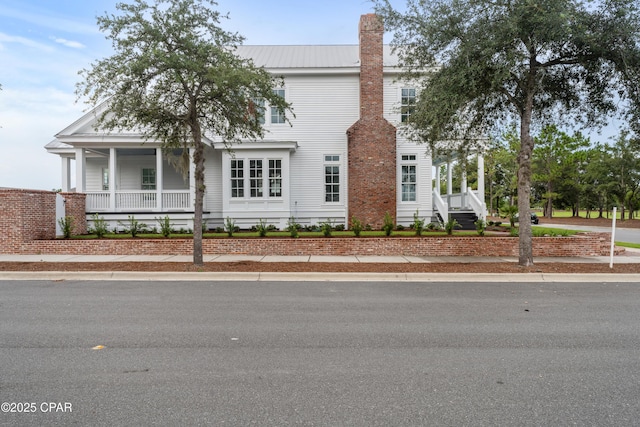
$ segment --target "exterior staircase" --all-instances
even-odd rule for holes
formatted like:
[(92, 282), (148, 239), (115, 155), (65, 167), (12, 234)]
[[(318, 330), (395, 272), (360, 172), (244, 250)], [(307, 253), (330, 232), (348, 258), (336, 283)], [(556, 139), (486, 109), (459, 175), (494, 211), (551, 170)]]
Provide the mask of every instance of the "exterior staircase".
[(478, 218), (474, 211), (461, 210), (459, 211), (449, 211), (450, 218), (455, 219), (459, 223), (461, 227), (455, 229), (460, 230), (476, 230), (475, 222)]

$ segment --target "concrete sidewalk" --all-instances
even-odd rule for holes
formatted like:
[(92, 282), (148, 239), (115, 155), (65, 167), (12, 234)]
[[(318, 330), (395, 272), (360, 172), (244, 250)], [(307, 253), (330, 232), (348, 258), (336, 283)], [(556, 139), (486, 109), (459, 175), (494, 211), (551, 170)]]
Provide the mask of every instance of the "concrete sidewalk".
[[(517, 263), (518, 257), (446, 257), (442, 256), (424, 257), (402, 256), (283, 256), (235, 255), (204, 255), (203, 262), (238, 262), (247, 261), (271, 263), (280, 262), (315, 262), (338, 263), (467, 263), (510, 262)], [(73, 263), (90, 262), (190, 262), (194, 259), (191, 255), (22, 255), (0, 254), (0, 262), (69, 262)], [(534, 262), (539, 263), (604, 263), (609, 264), (611, 258), (607, 256), (587, 257), (535, 257)], [(614, 264), (640, 263), (640, 249), (626, 248), (625, 252), (614, 257)]]

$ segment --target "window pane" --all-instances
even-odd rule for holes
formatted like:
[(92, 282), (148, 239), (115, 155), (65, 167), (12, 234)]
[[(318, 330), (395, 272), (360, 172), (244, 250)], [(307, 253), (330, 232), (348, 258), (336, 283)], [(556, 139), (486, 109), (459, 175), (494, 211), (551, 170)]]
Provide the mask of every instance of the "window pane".
[(243, 160), (239, 160), (231, 159), (231, 197), (236, 198), (240, 198), (244, 197), (244, 175), (243, 170), (244, 164)]

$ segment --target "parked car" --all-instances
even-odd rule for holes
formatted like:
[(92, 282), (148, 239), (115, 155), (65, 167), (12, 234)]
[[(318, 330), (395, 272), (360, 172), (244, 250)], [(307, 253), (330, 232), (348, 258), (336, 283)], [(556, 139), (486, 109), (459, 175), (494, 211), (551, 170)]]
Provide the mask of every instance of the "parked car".
[[(539, 224), (539, 219), (536, 213), (531, 213), (530, 218), (531, 216), (531, 223), (534, 224)], [(519, 221), (519, 217), (520, 216), (516, 215), (515, 220), (515, 222), (517, 222)]]

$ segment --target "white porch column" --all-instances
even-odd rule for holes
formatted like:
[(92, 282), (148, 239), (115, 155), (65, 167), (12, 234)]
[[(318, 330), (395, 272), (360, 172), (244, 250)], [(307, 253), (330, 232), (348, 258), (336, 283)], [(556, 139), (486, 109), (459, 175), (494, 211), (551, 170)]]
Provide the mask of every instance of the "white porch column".
[(461, 207), (463, 208), (467, 208), (467, 190), (468, 186), (467, 181), (467, 174), (466, 167), (462, 169), (461, 186)]
[(62, 192), (69, 192), (71, 185), (71, 158), (63, 156), (61, 159), (61, 166), (62, 164), (61, 173), (61, 188)]
[[(484, 206), (486, 206), (485, 199), (485, 186), (484, 163), (484, 158), (482, 154), (478, 153), (477, 159), (478, 191), (478, 197)], [(482, 207), (485, 212), (487, 207)], [(486, 212), (484, 213), (486, 217)]]
[[(453, 170), (451, 161), (447, 161), (447, 196), (453, 195), (452, 194), (452, 170)], [(448, 200), (448, 203), (450, 203), (450, 200)]]
[(195, 211), (196, 188), (195, 177), (195, 165), (193, 161), (194, 150), (190, 148), (189, 151), (189, 157), (190, 161), (189, 166), (189, 184), (191, 203), (191, 209)]
[(85, 149), (81, 148), (76, 148), (76, 193), (84, 193), (86, 190), (86, 153)]
[(441, 194), (441, 185), (440, 181), (441, 177), (441, 173), (440, 168), (441, 170), (441, 165), (438, 164), (435, 168), (435, 189), (437, 193), (437, 194)]
[(163, 187), (163, 163), (162, 148), (156, 148), (156, 204), (157, 210), (161, 212), (163, 209), (162, 199)]
[(116, 148), (109, 148), (109, 187), (110, 199), (109, 203), (111, 212), (116, 211), (116, 179), (117, 157), (117, 152)]

